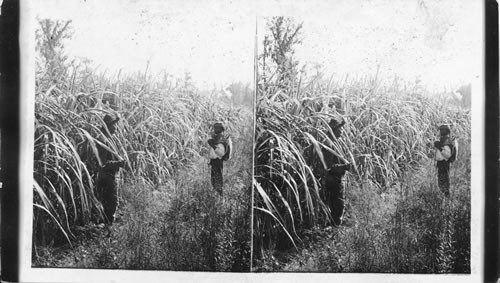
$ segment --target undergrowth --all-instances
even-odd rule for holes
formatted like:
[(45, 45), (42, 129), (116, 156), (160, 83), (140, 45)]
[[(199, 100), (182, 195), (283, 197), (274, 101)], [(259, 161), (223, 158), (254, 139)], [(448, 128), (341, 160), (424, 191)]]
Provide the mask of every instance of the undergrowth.
[[(257, 271), (282, 271), (363, 272), (470, 273), (470, 165), (471, 113), (466, 104), (456, 104), (446, 99), (447, 93), (431, 93), (417, 82), (409, 83), (397, 78), (390, 80), (379, 78), (378, 74), (355, 77), (346, 76), (342, 79), (334, 75), (327, 78), (321, 71), (311, 75), (299, 70), (293, 45), (302, 42), (301, 23), (295, 23), (292, 18), (275, 17), (268, 19), (259, 61), (259, 72), (256, 102), (255, 163), (254, 170), (254, 266)], [(321, 173), (326, 166), (323, 151), (334, 153), (344, 162), (352, 165), (347, 175), (345, 225), (329, 231), (327, 227), (331, 215), (321, 196), (324, 190)], [(458, 160), (452, 166), (452, 193), (449, 199), (442, 196), (437, 186), (437, 173), (433, 160), (433, 143), (437, 138), (437, 127), (442, 123), (450, 124), (452, 135), (460, 145)], [(345, 120), (342, 137), (335, 138), (329, 126), (329, 120), (340, 115)]]
[[(314, 228), (304, 233), (304, 244), (297, 250), (290, 250), (286, 253), (270, 250), (259, 263), (259, 271), (325, 272), (382, 273), (470, 273), (470, 178), (470, 168), (457, 166), (451, 168), (451, 195), (448, 199), (437, 189), (433, 164), (427, 164), (432, 167), (423, 167), (410, 173), (404, 183), (395, 184), (383, 193), (379, 195), (370, 183), (360, 184), (353, 183), (348, 188), (348, 224), (339, 228)], [(281, 254), (286, 255), (275, 259)]]
[[(49, 266), (87, 268), (117, 268), (149, 270), (218, 271), (249, 272), (250, 236), (249, 200), (251, 192), (247, 184), (250, 179), (249, 169), (240, 157), (226, 165), (228, 174), (224, 186), (225, 193), (223, 198), (211, 188), (209, 170), (206, 160), (202, 159), (185, 169), (164, 185), (155, 187), (142, 182), (131, 182), (123, 185), (120, 197), (120, 204), (118, 220), (112, 227), (108, 228), (91, 225), (81, 228), (82, 234), (77, 233), (79, 241), (75, 243), (74, 250), (68, 247), (57, 249), (44, 248), (35, 262), (35, 266)], [(90, 236), (83, 237), (84, 233)]]
[[(221, 96), (224, 90), (198, 90), (187, 73), (184, 79), (175, 78), (164, 72), (158, 75), (151, 74), (147, 69), (143, 72), (106, 74), (97, 70), (91, 62), (74, 60), (65, 54), (64, 42), (71, 39), (71, 21), (40, 20), (36, 34), (35, 113), (33, 186), (33, 215), (32, 260), (34, 266), (65, 266), (105, 268), (241, 271), (249, 271), (252, 143), (253, 125), (250, 89), (240, 82), (231, 84), (232, 96)], [(96, 195), (96, 177), (102, 162), (99, 157), (98, 144), (126, 163), (120, 174), (118, 218), (111, 228), (97, 225), (102, 219), (102, 206)], [(208, 138), (214, 122), (222, 122), (234, 142), (233, 159), (224, 164), (224, 198), (218, 196), (212, 189), (208, 164)], [(103, 118), (107, 113), (119, 118), (116, 131), (111, 137), (106, 137)]]

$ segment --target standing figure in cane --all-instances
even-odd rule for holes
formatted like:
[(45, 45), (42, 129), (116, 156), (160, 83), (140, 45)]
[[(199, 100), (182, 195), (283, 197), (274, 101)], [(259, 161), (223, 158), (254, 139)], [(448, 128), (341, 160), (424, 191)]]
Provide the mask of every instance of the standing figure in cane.
[(209, 148), (209, 156), (210, 160), (209, 164), (211, 167), (211, 182), (214, 189), (222, 196), (223, 194), (223, 162), (228, 160), (231, 158), (232, 144), (230, 136), (225, 134), (225, 129), (222, 123), (218, 122), (213, 125), (213, 132), (210, 139), (208, 140)]
[[(118, 204), (118, 186), (116, 176), (119, 171), (125, 164), (124, 160), (118, 157), (112, 152), (102, 145), (98, 143), (97, 147), (101, 164), (97, 175), (96, 186), (97, 195), (103, 207), (104, 213), (104, 222), (107, 224), (113, 224)], [(111, 136), (116, 132), (116, 125), (119, 121), (119, 117), (113, 117), (109, 115), (105, 115), (104, 119), (105, 126), (101, 130), (107, 139), (111, 139)], [(104, 141), (99, 141), (104, 145)]]
[[(337, 226), (342, 225), (345, 208), (345, 183), (344, 176), (346, 172), (350, 170), (351, 165), (339, 156), (328, 151), (324, 151), (324, 154), (326, 169), (324, 176), (324, 194), (325, 200), (330, 210), (334, 225)], [(330, 119), (329, 126), (335, 137), (331, 137), (334, 141), (340, 138), (342, 134), (342, 129), (346, 121), (341, 117)]]
[(438, 170), (438, 186), (445, 196), (449, 197), (450, 179), (449, 173), (450, 169), (450, 164), (455, 161), (457, 152), (457, 146), (456, 141), (450, 138), (450, 134), (451, 130), (448, 124), (443, 124), (439, 126), (439, 141), (434, 141), (435, 153), (435, 159), (437, 162), (436, 166)]

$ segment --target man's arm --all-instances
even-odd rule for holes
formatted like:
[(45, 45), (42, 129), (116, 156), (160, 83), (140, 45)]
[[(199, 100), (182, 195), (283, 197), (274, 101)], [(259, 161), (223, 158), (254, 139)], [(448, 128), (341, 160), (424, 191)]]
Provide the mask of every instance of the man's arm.
[(441, 154), (445, 160), (448, 160), (451, 156), (451, 150), (450, 146), (446, 145), (445, 145), (441, 151)]
[(214, 139), (213, 138), (209, 138), (211, 139), (207, 139), (209, 140), (207, 141), (210, 146), (214, 149), (216, 148), (216, 144)]
[(346, 173), (345, 172), (350, 170), (351, 166), (351, 164), (344, 159), (342, 159), (339, 157), (335, 155), (329, 155), (331, 156), (331, 160), (330, 158), (329, 162), (331, 165), (329, 169), (330, 172), (338, 175), (342, 175)]
[(346, 171), (350, 171), (351, 165), (350, 163), (345, 163), (347, 164), (336, 164), (331, 167), (330, 172), (331, 172), (335, 174), (345, 174)]
[(446, 145), (440, 149), (437, 149), (436, 152), (436, 161), (448, 160), (451, 156), (451, 148), (447, 145)]

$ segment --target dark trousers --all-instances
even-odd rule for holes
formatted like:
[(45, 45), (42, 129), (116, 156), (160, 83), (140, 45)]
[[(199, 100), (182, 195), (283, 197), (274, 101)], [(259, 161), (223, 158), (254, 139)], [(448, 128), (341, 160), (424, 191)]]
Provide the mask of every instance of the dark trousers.
[(449, 195), (450, 180), (449, 173), (450, 167), (450, 163), (447, 161), (442, 160), (444, 161), (439, 161), (437, 162), (438, 176), (438, 185), (441, 191), (447, 196)]
[(97, 184), (96, 183), (98, 195), (103, 207), (105, 217), (104, 222), (111, 225), (114, 221), (114, 216), (117, 209), (118, 203), (116, 172), (108, 172), (105, 170), (101, 170), (98, 177)]
[(345, 191), (342, 180), (342, 177), (334, 174), (328, 173), (325, 180), (325, 200), (327, 204), (330, 209), (331, 215), (335, 225), (342, 225), (342, 218), (344, 213), (345, 207)]
[(219, 159), (211, 159), (210, 163), (211, 167), (211, 182), (214, 189), (222, 196), (223, 192), (223, 160)]

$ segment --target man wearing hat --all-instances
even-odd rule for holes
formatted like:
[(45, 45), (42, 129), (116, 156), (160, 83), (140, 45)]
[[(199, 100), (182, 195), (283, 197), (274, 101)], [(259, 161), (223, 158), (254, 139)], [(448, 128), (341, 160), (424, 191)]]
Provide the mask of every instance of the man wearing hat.
[[(100, 144), (96, 144), (101, 162), (96, 181), (96, 189), (98, 198), (101, 202), (104, 210), (104, 215), (105, 217), (104, 222), (111, 225), (115, 219), (115, 214), (118, 204), (117, 185), (116, 176), (120, 168), (124, 166), (124, 161), (117, 157), (116, 154), (110, 151)], [(116, 125), (120, 118), (106, 114), (103, 120), (106, 125), (100, 129), (106, 137), (106, 139), (111, 139), (111, 136), (116, 132)], [(101, 143), (106, 144), (101, 139)]]
[(450, 138), (450, 128), (448, 124), (443, 124), (439, 126), (440, 140), (434, 142), (434, 146), (436, 150), (435, 155), (435, 160), (437, 161), (438, 177), (438, 185), (441, 191), (447, 196), (449, 196), (450, 179), (449, 174), (450, 167), (450, 163), (454, 161), (454, 155), (456, 155), (455, 147), (453, 143)]
[(209, 147), (209, 156), (210, 160), (209, 164), (211, 167), (211, 182), (214, 189), (222, 196), (223, 194), (223, 162), (229, 160), (231, 156), (231, 151), (232, 145), (231, 140), (229, 136), (224, 134), (225, 130), (223, 124), (218, 122), (213, 125), (213, 132), (210, 139), (208, 141)]
[[(323, 174), (324, 180), (324, 186), (323, 193), (324, 199), (328, 206), (335, 226), (338, 226), (342, 224), (345, 207), (345, 198), (344, 177), (346, 172), (349, 171), (351, 166), (348, 162), (338, 155), (328, 150), (324, 149), (322, 150), (325, 162), (322, 167), (325, 169)], [(329, 132), (329, 137), (334, 141), (341, 137), (342, 133), (342, 129), (345, 124), (345, 120), (341, 117), (330, 119), (329, 126), (333, 134), (333, 137)]]

